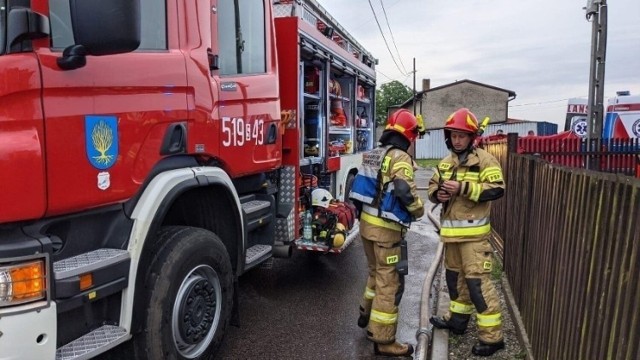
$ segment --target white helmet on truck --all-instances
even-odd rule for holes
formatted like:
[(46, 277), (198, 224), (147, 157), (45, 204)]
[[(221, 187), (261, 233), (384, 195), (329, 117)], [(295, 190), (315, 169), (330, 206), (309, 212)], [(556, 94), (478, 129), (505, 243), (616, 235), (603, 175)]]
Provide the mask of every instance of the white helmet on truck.
[(333, 198), (330, 192), (325, 189), (316, 189), (312, 191), (312, 205), (327, 208)]

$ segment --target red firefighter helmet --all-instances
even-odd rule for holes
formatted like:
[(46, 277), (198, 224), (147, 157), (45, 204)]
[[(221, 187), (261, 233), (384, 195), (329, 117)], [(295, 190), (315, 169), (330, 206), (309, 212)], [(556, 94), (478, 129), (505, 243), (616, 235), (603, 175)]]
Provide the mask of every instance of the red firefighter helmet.
[(390, 115), (385, 130), (393, 130), (400, 133), (411, 142), (412, 142), (417, 138), (418, 134), (418, 125), (416, 117), (409, 111), (405, 109), (401, 109)]
[(445, 123), (445, 130), (458, 131), (470, 133), (476, 135), (478, 131), (479, 127), (478, 122), (476, 117), (468, 108), (462, 108), (457, 110), (449, 116)]

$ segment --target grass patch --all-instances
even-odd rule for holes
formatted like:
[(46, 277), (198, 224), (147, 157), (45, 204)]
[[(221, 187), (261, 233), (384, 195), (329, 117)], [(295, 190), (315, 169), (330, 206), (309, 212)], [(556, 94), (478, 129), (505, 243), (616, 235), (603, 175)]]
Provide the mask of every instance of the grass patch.
[(424, 168), (435, 167), (438, 165), (441, 159), (415, 159), (415, 160), (418, 164), (420, 166)]
[(491, 271), (491, 278), (494, 280), (499, 280), (501, 277), (503, 271), (503, 267), (500, 261), (494, 256), (493, 257), (493, 265)]
[(527, 358), (527, 354), (526, 350), (521, 350), (520, 352), (514, 355), (514, 358), (517, 359), (525, 359)]
[(448, 341), (450, 345), (454, 346), (460, 344), (462, 340), (462, 336), (458, 336), (451, 334), (450, 335), (448, 338)]

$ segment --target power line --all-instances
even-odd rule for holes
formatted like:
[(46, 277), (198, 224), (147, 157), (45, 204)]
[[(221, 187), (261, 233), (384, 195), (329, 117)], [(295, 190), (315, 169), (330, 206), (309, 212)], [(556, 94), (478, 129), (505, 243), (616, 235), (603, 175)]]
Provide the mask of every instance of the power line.
[(569, 98), (564, 98), (566, 99), (561, 99), (545, 101), (542, 102), (530, 103), (521, 104), (509, 105), (509, 107), (513, 107), (530, 106), (540, 105), (552, 103), (569, 100)]
[[(368, 18), (366, 19), (354, 26), (352, 29), (358, 29), (366, 25), (370, 24), (370, 19)], [(401, 0), (398, 0), (390, 5), (386, 6), (389, 7), (393, 7), (396, 5), (400, 4)]]
[(389, 52), (394, 63), (399, 71), (404, 75), (407, 75), (405, 74), (407, 73), (402, 71), (389, 47), (387, 40), (382, 30), (376, 14), (372, 4), (370, 0), (368, 0), (371, 9), (380, 32), (382, 36), (387, 49)]
[(388, 79), (392, 81), (394, 80), (396, 79), (394, 79), (378, 70), (379, 69), (374, 70)]
[[(375, 71), (381, 75), (382, 75), (388, 79), (390, 80), (376, 84), (379, 86), (390, 83), (396, 81), (400, 82), (403, 85), (409, 87), (404, 82), (412, 75), (410, 74), (403, 74), (399, 77), (397, 78), (393, 78), (387, 75), (376, 69)], [(401, 81), (400, 79), (403, 75), (404, 77)]]
[(380, 2), (385, 18), (391, 37), (392, 42), (396, 51), (399, 60), (403, 70), (404, 70), (404, 73), (408, 73), (402, 61), (402, 58), (396, 45), (395, 39), (392, 31), (390, 25), (384, 5), (382, 0), (380, 0)]

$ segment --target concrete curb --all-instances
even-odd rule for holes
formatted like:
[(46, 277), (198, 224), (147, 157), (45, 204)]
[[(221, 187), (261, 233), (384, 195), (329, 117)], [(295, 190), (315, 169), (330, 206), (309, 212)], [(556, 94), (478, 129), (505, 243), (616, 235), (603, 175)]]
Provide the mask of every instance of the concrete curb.
[(534, 360), (532, 349), (527, 333), (518, 308), (510, 286), (505, 274), (503, 273), (502, 280), (501, 278), (503, 292), (505, 296), (505, 300), (508, 306), (507, 307), (510, 314), (515, 327), (518, 338), (520, 342), (525, 349), (528, 360)]
[[(448, 353), (449, 349), (448, 345), (449, 331), (432, 327), (432, 342), (430, 360), (448, 360), (449, 356)], [(450, 300), (448, 292), (444, 290), (438, 291), (435, 316), (441, 317), (445, 315), (449, 307)], [(440, 271), (440, 284), (445, 284), (446, 279), (445, 278), (444, 271)]]
[[(448, 360), (449, 357), (448, 352), (448, 348), (449, 330), (437, 329), (434, 326), (433, 331), (433, 337), (430, 360)], [(437, 311), (436, 316), (441, 317), (445, 315), (448, 309), (450, 300), (447, 291), (440, 291), (438, 295)]]
[[(513, 322), (518, 339), (525, 351), (527, 360), (534, 360), (532, 348), (516, 302), (508, 280), (506, 272), (504, 270), (504, 260), (498, 254), (494, 254), (496, 259), (500, 262), (500, 265), (503, 270), (501, 277), (502, 292), (503, 294), (507, 309)], [(498, 243), (504, 244), (504, 240), (501, 239), (498, 233), (492, 230), (492, 236), (500, 238)], [(496, 248), (495, 243), (492, 243), (495, 252)], [(500, 249), (503, 254), (504, 248)]]

